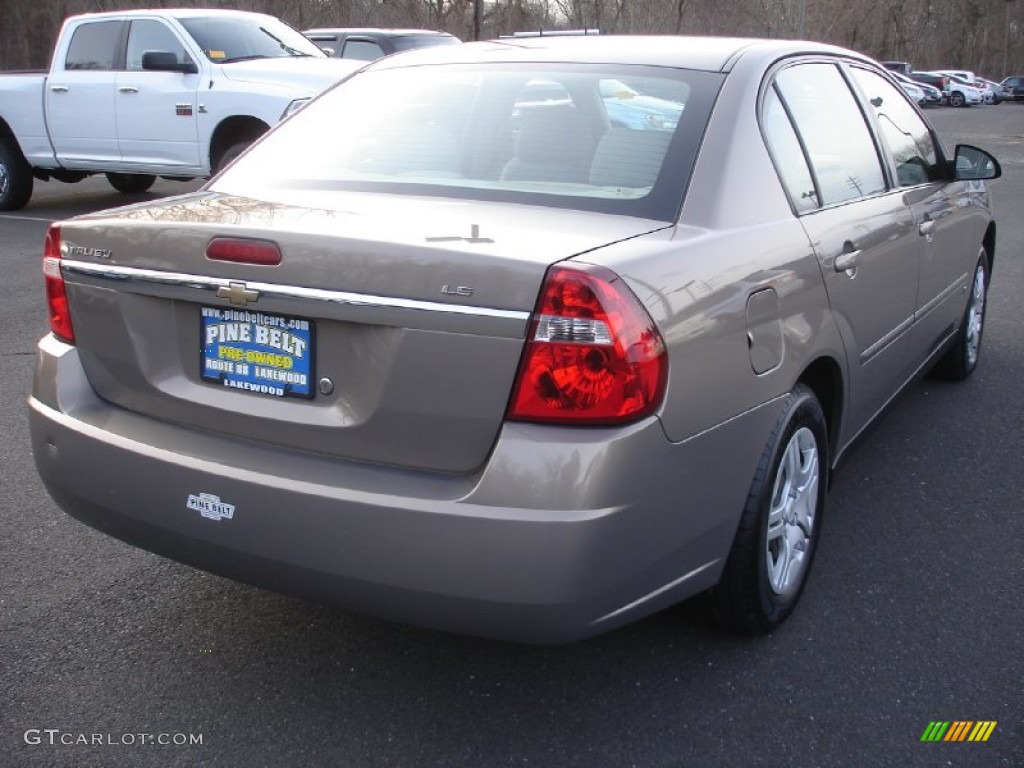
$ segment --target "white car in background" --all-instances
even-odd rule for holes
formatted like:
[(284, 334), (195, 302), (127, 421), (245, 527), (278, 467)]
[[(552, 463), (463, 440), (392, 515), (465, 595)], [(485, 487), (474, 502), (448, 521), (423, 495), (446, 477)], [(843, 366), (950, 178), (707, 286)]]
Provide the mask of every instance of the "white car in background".
[(986, 104), (995, 104), (995, 90), (989, 82), (983, 78), (979, 78), (974, 81), (975, 87), (981, 88), (981, 95)]
[(936, 71), (932, 74), (948, 77), (948, 100), (951, 107), (963, 107), (985, 103), (984, 91), (973, 85), (973, 78), (971, 83), (949, 71)]
[(900, 81), (900, 84), (906, 94), (918, 104), (918, 105), (923, 106), (926, 100), (925, 92), (916, 84)]
[(993, 104), (995, 100), (994, 92), (984, 80), (977, 77), (973, 71), (965, 70), (942, 70), (939, 72), (950, 77), (953, 81), (969, 85), (979, 89), (982, 93), (982, 101), (986, 104)]
[[(945, 97), (943, 93), (939, 88), (917, 81), (902, 73), (893, 71), (892, 75), (909, 95), (916, 100), (920, 106), (940, 105), (944, 103)], [(911, 88), (915, 88), (922, 92), (923, 100), (912, 93)]]
[(976, 77), (974, 72), (969, 70), (937, 70), (941, 73), (951, 77), (955, 77), (969, 83), (974, 83), (977, 78)]

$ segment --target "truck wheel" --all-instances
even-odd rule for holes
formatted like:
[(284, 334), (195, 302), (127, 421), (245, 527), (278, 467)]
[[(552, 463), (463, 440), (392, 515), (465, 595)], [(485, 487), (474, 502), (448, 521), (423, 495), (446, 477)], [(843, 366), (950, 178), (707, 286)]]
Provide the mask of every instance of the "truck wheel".
[(214, 173), (219, 173), (244, 152), (254, 141), (254, 139), (236, 143), (231, 146), (222, 153), (215, 166)]
[(107, 173), (106, 176), (108, 181), (114, 189), (125, 194), (135, 194), (144, 192), (150, 189), (155, 182), (157, 176), (151, 175), (130, 174), (116, 173)]
[(0, 211), (18, 210), (24, 207), (31, 197), (34, 181), (31, 167), (24, 158), (19, 149), (8, 141), (0, 139)]

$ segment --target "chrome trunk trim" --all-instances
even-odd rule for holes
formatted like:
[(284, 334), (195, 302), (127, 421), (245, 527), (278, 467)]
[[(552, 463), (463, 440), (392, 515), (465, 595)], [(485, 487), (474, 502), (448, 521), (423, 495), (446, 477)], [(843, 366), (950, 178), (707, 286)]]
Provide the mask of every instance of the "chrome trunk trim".
[(65, 275), (78, 275), (126, 284), (179, 287), (209, 292), (211, 303), (218, 303), (217, 290), (229, 289), (232, 283), (243, 283), (247, 289), (258, 291), (261, 299), (284, 299), (372, 308), (384, 308), (480, 317), (526, 323), (531, 312), (468, 305), (399, 298), (276, 284), (232, 278), (221, 278), (61, 259), (60, 264)]

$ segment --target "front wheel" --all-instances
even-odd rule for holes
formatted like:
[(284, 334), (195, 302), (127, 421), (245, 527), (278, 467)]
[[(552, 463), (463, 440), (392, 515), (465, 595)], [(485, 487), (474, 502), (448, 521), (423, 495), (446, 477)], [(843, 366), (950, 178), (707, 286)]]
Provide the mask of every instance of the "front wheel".
[(959, 92), (954, 92), (950, 94), (949, 101), (950, 106), (955, 107), (964, 107), (966, 103), (966, 100), (963, 94)]
[(106, 178), (113, 188), (122, 193), (127, 194), (136, 194), (144, 192), (150, 189), (156, 181), (156, 176), (151, 175), (113, 173), (107, 173)]
[(28, 202), (32, 195), (34, 180), (31, 167), (16, 146), (12, 146), (11, 142), (0, 139), (0, 211), (10, 211), (22, 209)]
[(798, 385), (788, 394), (759, 462), (721, 580), (711, 593), (714, 609), (719, 622), (732, 629), (757, 634), (767, 633), (782, 623), (793, 612), (806, 583), (820, 536), (828, 463), (827, 427), (821, 407), (813, 392), (804, 385)]
[(247, 150), (249, 146), (253, 143), (253, 140), (247, 140), (234, 144), (225, 150), (215, 164), (214, 173), (219, 173)]
[(939, 360), (933, 370), (934, 374), (941, 378), (958, 381), (966, 379), (976, 368), (980, 355), (986, 309), (989, 271), (987, 253), (982, 249), (969, 290), (967, 303), (960, 327), (949, 350)]

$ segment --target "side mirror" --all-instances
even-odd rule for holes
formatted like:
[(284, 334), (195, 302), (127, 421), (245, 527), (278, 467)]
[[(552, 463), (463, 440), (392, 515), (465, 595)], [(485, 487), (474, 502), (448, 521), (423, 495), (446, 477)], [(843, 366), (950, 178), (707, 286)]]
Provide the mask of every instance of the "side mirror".
[(1001, 174), (1001, 168), (995, 157), (983, 150), (970, 145), (957, 145), (955, 150), (954, 169), (954, 180), (985, 180), (999, 178)]
[(179, 72), (185, 74), (198, 74), (198, 68), (190, 58), (180, 62), (175, 54), (167, 51), (144, 51), (142, 58), (142, 70), (152, 71)]

